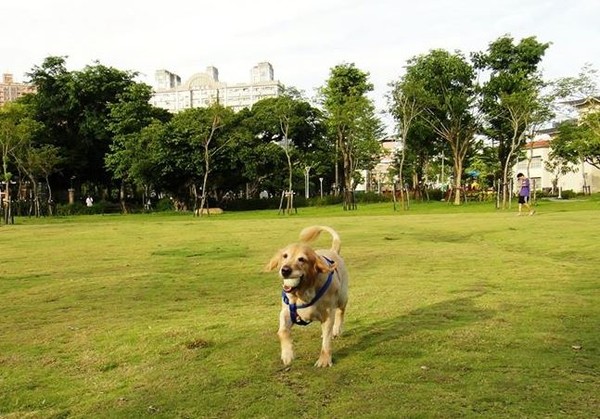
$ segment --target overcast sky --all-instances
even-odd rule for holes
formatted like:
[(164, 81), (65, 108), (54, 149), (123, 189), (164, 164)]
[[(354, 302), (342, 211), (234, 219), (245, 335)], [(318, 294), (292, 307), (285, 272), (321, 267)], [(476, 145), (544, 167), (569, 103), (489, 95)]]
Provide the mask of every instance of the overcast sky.
[(435, 48), (469, 52), (485, 50), (490, 42), (505, 34), (510, 34), (517, 41), (526, 36), (536, 36), (539, 41), (552, 43), (541, 65), (546, 78), (575, 76), (586, 62), (600, 70), (600, 0), (253, 0), (175, 0), (159, 1), (137, 0), (3, 0), (0, 6), (0, 72), (14, 74), (16, 81), (25, 81), (25, 73), (51, 55), (67, 56), (68, 70), (79, 70), (97, 60), (102, 64), (142, 73), (142, 80), (153, 85), (155, 69), (166, 69), (180, 75), (183, 81), (210, 65), (218, 67), (220, 81), (232, 83), (249, 81), (251, 68), (259, 62), (268, 61), (273, 65), (276, 78), (286, 85), (304, 90), (309, 97), (314, 96), (314, 89), (323, 85), (332, 67), (342, 63), (354, 63), (362, 70), (369, 72), (376, 89), (373, 95), (379, 107), (384, 107), (388, 83), (399, 78), (407, 59)]

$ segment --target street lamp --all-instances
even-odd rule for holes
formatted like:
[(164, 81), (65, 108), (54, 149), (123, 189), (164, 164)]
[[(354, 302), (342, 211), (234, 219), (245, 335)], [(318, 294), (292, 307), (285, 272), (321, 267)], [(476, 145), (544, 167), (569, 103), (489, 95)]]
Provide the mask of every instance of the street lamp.
[(320, 196), (322, 200), (323, 198), (323, 182), (324, 178), (323, 177), (319, 177), (320, 185)]

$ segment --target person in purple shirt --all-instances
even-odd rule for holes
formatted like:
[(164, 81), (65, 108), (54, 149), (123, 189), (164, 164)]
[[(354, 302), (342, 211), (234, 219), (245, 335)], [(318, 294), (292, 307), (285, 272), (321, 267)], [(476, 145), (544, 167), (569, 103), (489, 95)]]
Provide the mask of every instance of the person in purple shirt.
[(518, 216), (522, 215), (523, 205), (527, 208), (529, 215), (533, 215), (535, 212), (530, 205), (530, 180), (521, 173), (517, 173), (518, 191)]

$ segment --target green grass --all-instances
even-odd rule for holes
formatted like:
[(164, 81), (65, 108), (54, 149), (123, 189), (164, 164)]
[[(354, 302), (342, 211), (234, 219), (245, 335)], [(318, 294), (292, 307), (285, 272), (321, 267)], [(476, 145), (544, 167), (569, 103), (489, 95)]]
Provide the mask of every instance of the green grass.
[[(357, 211), (344, 212), (338, 207), (300, 209), (296, 216), (278, 216), (274, 211), (227, 214), (201, 219), (175, 214), (88, 216), (47, 219), (17, 218), (17, 226), (0, 226), (0, 417), (163, 417), (167, 418), (228, 417), (344, 418), (349, 417), (579, 417), (597, 417), (600, 403), (600, 252), (600, 200), (558, 202), (540, 201), (535, 217), (515, 217), (515, 211), (496, 211), (488, 204), (469, 204), (458, 208), (440, 203), (414, 205), (409, 212), (392, 212), (391, 204), (361, 205)], [(345, 334), (334, 342), (334, 367), (327, 369), (313, 368), (320, 346), (319, 325), (293, 329), (297, 357), (289, 370), (281, 367), (276, 333), (280, 303), (280, 284), (275, 275), (261, 270), (276, 249), (296, 239), (301, 228), (313, 224), (329, 224), (340, 232), (352, 281)], [(330, 246), (326, 237), (318, 245)]]

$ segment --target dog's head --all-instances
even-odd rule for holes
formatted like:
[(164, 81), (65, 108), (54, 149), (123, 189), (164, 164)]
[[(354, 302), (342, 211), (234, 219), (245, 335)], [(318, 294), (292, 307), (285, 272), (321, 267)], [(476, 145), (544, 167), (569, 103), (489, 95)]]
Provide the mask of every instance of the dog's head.
[(307, 288), (312, 286), (317, 276), (321, 273), (329, 272), (335, 269), (335, 265), (330, 265), (319, 256), (310, 246), (303, 244), (292, 244), (277, 252), (267, 264), (264, 270), (271, 271), (277, 268), (280, 276), (283, 282), (282, 286), (285, 292), (291, 292), (298, 288)]

